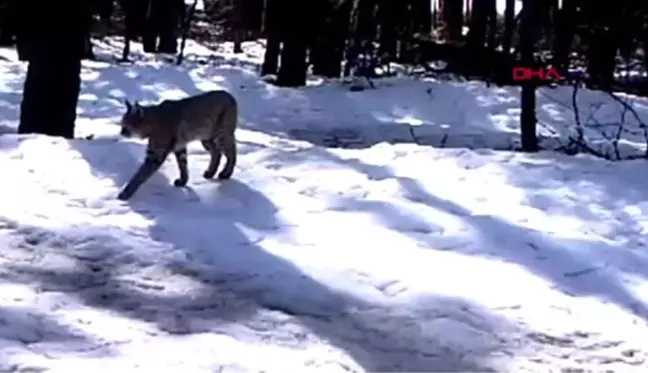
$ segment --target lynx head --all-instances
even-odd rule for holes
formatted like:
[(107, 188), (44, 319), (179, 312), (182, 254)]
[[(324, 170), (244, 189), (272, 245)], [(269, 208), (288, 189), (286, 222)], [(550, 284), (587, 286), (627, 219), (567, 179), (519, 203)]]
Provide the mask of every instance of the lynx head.
[(146, 137), (146, 131), (144, 117), (144, 107), (142, 106), (136, 101), (132, 103), (126, 99), (125, 103), (126, 111), (123, 115), (120, 123), (121, 129), (120, 135), (126, 137)]

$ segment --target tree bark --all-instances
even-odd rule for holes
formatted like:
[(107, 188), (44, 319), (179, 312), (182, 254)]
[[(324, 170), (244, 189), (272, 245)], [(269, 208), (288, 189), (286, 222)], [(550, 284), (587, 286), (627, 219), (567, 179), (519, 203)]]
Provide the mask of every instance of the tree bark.
[(81, 62), (87, 51), (87, 39), (92, 22), (92, 15), (97, 9), (90, 2), (78, 0), (68, 5), (76, 11), (72, 12), (66, 7), (61, 7), (57, 2), (45, 2), (36, 7), (23, 1), (17, 9), (18, 20), (17, 41), (24, 58), (28, 60), (27, 76), (24, 83), (20, 114), (19, 133), (36, 133), (73, 139), (80, 83)]
[(232, 36), (234, 44), (234, 53), (243, 53), (242, 43), (245, 38), (245, 27), (243, 17), (244, 5), (242, 0), (232, 0), (233, 4), (231, 13), (230, 18)]
[(266, 47), (261, 72), (262, 75), (273, 75), (277, 74), (279, 66), (279, 58), (281, 51), (281, 42), (283, 30), (282, 16), (284, 13), (281, 8), (283, 0), (266, 0), (266, 3), (264, 11), (264, 18), (263, 31), (266, 36)]
[(242, 0), (242, 18), (243, 28), (251, 35), (246, 35), (254, 38), (258, 38), (262, 28), (264, 5), (264, 0)]
[(589, 19), (592, 23), (589, 29), (589, 34), (587, 58), (587, 69), (589, 77), (595, 85), (604, 89), (609, 89), (614, 79), (614, 72), (616, 64), (616, 56), (618, 49), (621, 34), (619, 29), (623, 22), (618, 15), (619, 8), (604, 6), (600, 3), (588, 3), (586, 10)]
[[(281, 33), (282, 39), (282, 47), (280, 59), (280, 64), (276, 82), (277, 86), (292, 87), (305, 86), (307, 77), (307, 47), (312, 44), (312, 30), (308, 13), (308, 6), (303, 1), (297, 0), (281, 0), (283, 3), (282, 10), (287, 11), (282, 13), (284, 28)], [(292, 14), (301, 15), (296, 16)]]
[(504, 14), (504, 31), (502, 43), (502, 48), (505, 53), (509, 54), (512, 52), (513, 40), (513, 36), (515, 32), (516, 23), (515, 20), (515, 0), (506, 0), (506, 6)]
[(413, 26), (411, 30), (414, 33), (419, 33), (426, 36), (429, 36), (431, 31), (432, 25), (432, 8), (431, 10), (432, 2), (429, 0), (411, 0), (411, 7), (410, 14), (412, 18), (412, 22)]
[(130, 52), (131, 41), (137, 40), (143, 36), (144, 32), (144, 25), (146, 24), (148, 7), (148, 0), (121, 0), (120, 2), (122, 9), (125, 13), (124, 46), (122, 53), (122, 60), (127, 62)]
[(14, 38), (16, 29), (15, 4), (16, 0), (6, 0), (1, 2), (0, 3), (0, 46), (11, 46), (15, 44)]
[(463, 0), (440, 0), (440, 10), (442, 22), (442, 37), (449, 42), (458, 42), (462, 40), (463, 16)]
[[(495, 0), (474, 0), (470, 20), (467, 41), (468, 46), (473, 49), (481, 49), (485, 47), (487, 38), (487, 35), (492, 35), (494, 31), (493, 28), (495, 26), (496, 8), (496, 4)], [(490, 28), (490, 32), (486, 33), (488, 28)], [(492, 40), (488, 41), (492, 44)]]
[(20, 108), (20, 120), (18, 133), (23, 134), (32, 133), (63, 137), (70, 139), (74, 138), (74, 131), (77, 107), (81, 81), (80, 77), (81, 63), (80, 59), (54, 60), (32, 58), (29, 63), (23, 89), (23, 98)]
[(177, 39), (183, 11), (185, 6), (183, 0), (149, 0), (148, 5), (148, 14), (143, 39), (143, 43), (144, 51), (150, 53), (177, 53)]
[(398, 51), (397, 51), (399, 31), (400, 27), (403, 23), (401, 7), (402, 7), (404, 3), (391, 0), (379, 0), (378, 5), (378, 16), (380, 32), (379, 33), (379, 55), (396, 58)]
[(578, 0), (563, 0), (561, 9), (557, 13), (557, 20), (555, 28), (555, 35), (553, 49), (553, 65), (560, 71), (564, 73), (569, 66), (569, 54), (571, 50), (576, 30), (577, 18), (577, 10)]
[(346, 63), (343, 71), (344, 76), (349, 76), (352, 70), (356, 65), (359, 54), (368, 48), (376, 39), (378, 29), (377, 14), (379, 0), (353, 0), (352, 6), (351, 27), (351, 36), (347, 50), (346, 57)]
[(307, 49), (308, 43), (303, 34), (296, 33), (289, 33), (283, 40), (283, 47), (281, 53), (281, 60), (276, 83), (278, 86), (289, 87), (297, 87), (306, 85), (307, 73)]
[(321, 12), (321, 21), (318, 25), (316, 39), (311, 49), (311, 62), (313, 66), (313, 72), (320, 75), (331, 78), (339, 78), (342, 72), (342, 68), (341, 63), (344, 57), (346, 42), (349, 32), (350, 19), (353, 2), (350, 0), (342, 0), (340, 3), (332, 4), (329, 0), (319, 1), (322, 7)]
[[(521, 142), (522, 150), (526, 152), (534, 152), (539, 151), (537, 133), (536, 102), (536, 82), (523, 83), (521, 90), (521, 112), (520, 116), (521, 138)], [(521, 17), (520, 43), (521, 57), (522, 65), (530, 67), (534, 65), (534, 53), (536, 24), (535, 19), (535, 12), (537, 9), (537, 0), (524, 0)]]

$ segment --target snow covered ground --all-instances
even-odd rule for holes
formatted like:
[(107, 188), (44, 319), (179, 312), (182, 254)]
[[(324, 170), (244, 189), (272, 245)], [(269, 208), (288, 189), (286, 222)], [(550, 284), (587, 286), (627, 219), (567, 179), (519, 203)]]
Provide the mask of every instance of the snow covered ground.
[[(351, 93), (343, 84), (314, 81), (304, 89), (275, 88), (262, 82), (251, 68), (261, 57), (259, 46), (250, 42), (243, 57), (222, 51), (212, 55), (194, 45), (185, 68), (141, 57), (135, 65), (121, 66), (100, 62), (84, 62), (84, 86), (79, 109), (78, 133), (82, 138), (75, 141), (14, 134), (25, 66), (15, 61), (11, 51), (2, 50), (0, 90), (1, 120), (0, 156), (0, 371), (259, 372), (437, 371), (644, 372), (648, 366), (648, 197), (645, 161), (609, 162), (583, 156), (571, 157), (548, 151), (533, 155), (484, 149), (488, 146), (507, 148), (517, 140), (518, 93), (513, 89), (487, 88), (482, 84), (388, 78), (375, 89)], [(142, 142), (117, 139), (123, 97), (152, 102), (221, 87), (232, 91), (241, 102), (242, 122), (238, 134), (241, 157), (233, 180), (218, 182), (201, 179), (208, 156), (197, 146), (190, 148), (191, 180), (188, 188), (178, 189), (169, 184), (177, 172), (172, 160), (127, 203), (114, 199), (119, 187), (129, 179), (144, 155)], [(540, 93), (538, 108), (547, 136), (556, 143), (573, 120), (570, 92), (559, 89)], [(578, 97), (593, 124), (619, 121), (619, 105), (601, 93), (583, 92)], [(625, 151), (643, 152), (641, 139), (627, 132)], [(638, 115), (648, 118), (647, 102), (632, 100)], [(105, 44), (100, 55), (112, 54), (119, 46)], [(637, 126), (628, 114), (628, 127)]]

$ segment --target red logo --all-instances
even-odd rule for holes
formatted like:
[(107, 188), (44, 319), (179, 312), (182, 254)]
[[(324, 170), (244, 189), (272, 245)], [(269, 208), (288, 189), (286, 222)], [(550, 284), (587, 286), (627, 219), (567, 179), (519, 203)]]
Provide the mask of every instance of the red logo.
[(524, 67), (514, 67), (512, 70), (512, 77), (514, 81), (551, 81), (560, 80), (562, 77), (555, 68), (551, 67), (547, 68), (540, 68), (536, 69)]

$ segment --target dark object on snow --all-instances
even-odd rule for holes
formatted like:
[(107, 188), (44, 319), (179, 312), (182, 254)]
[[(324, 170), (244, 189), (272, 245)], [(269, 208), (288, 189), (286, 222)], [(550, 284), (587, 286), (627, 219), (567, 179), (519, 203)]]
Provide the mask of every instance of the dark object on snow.
[(23, 0), (16, 3), (17, 27), (16, 33), (18, 50), (20, 58), (29, 62), (26, 79), (24, 84), (18, 133), (34, 133), (73, 138), (80, 83), (81, 60), (87, 56), (87, 37), (93, 22), (93, 15), (97, 13), (103, 18), (109, 17), (112, 6), (112, 0), (68, 0), (63, 7), (60, 2)]

